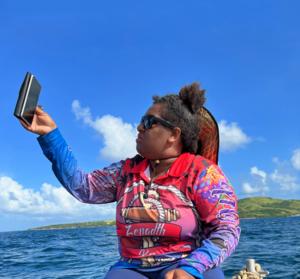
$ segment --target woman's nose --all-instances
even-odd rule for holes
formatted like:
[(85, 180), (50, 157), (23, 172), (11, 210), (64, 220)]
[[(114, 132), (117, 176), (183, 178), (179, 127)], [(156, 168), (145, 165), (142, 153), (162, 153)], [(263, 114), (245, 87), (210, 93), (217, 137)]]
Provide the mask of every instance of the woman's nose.
[(137, 127), (137, 131), (140, 132), (144, 131), (145, 130), (143, 125), (144, 124), (140, 123), (139, 124)]

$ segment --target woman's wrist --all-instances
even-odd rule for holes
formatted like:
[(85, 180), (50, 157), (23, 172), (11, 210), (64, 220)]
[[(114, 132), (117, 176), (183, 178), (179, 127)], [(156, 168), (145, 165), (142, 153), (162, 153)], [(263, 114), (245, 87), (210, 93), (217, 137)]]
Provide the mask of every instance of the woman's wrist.
[(42, 136), (48, 134), (57, 128), (57, 127), (58, 126), (54, 125), (51, 127), (47, 127), (36, 131), (36, 133), (40, 136)]

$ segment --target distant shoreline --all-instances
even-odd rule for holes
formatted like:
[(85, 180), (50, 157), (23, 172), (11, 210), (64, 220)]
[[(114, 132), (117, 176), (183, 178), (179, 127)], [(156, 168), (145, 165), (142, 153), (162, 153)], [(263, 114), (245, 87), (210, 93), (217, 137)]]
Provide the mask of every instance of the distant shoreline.
[[(300, 217), (300, 200), (290, 200), (276, 199), (265, 197), (254, 197), (252, 198), (248, 198), (242, 199), (238, 201), (238, 206), (240, 219), (256, 219), (260, 218), (295, 217)], [(84, 222), (80, 223), (62, 224), (53, 225), (31, 228), (28, 230), (51, 230), (68, 229), (87, 228), (91, 228), (107, 226), (115, 226), (115, 220), (105, 220), (107, 221)]]
[[(68, 224), (50, 225), (48, 226), (36, 227), (28, 229), (28, 231), (32, 231), (51, 230), (58, 230), (69, 229), (88, 228), (92, 228), (105, 227), (116, 226), (115, 221), (99, 221), (105, 223), (105, 224), (86, 225), (85, 221), (84, 223)], [(292, 215), (290, 216), (279, 216), (255, 217), (242, 217), (239, 219), (244, 220), (251, 220), (262, 219), (281, 218), (300, 217), (300, 215)], [(97, 223), (99, 222), (94, 222)]]
[(61, 224), (50, 225), (46, 226), (36, 227), (28, 229), (29, 230), (33, 231), (34, 230), (52, 230), (69, 229), (88, 228), (102, 227), (107, 226), (111, 226), (115, 225), (115, 221), (113, 220), (105, 220), (107, 221), (103, 221), (85, 222), (79, 223)]

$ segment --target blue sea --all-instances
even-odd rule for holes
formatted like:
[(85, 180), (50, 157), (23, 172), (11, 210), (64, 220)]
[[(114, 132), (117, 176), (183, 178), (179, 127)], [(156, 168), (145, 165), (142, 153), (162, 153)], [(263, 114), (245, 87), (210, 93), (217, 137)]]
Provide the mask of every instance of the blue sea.
[[(111, 264), (118, 260), (115, 227), (99, 227), (101, 228), (35, 231), (6, 232), (0, 233), (0, 278), (18, 278), (25, 279), (29, 278), (40, 279), (57, 278), (66, 279), (80, 278), (84, 279), (89, 278), (102, 279)], [(235, 253), (222, 265), (226, 278), (230, 278), (243, 267), (247, 258), (253, 258), (262, 265), (262, 267), (270, 272), (269, 278), (300, 278), (300, 217), (293, 217), (289, 218), (249, 219), (241, 220), (242, 233), (239, 245)]]

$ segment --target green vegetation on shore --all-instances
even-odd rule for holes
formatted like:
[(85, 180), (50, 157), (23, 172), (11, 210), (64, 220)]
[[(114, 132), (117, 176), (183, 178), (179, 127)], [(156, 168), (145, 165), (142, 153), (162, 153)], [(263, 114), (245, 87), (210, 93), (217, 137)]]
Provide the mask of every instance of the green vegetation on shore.
[(256, 197), (252, 198), (248, 198), (242, 199), (238, 201), (239, 213), (240, 218), (257, 218), (278, 217), (284, 217), (300, 215), (300, 200), (288, 200), (278, 199), (263, 197)]
[[(239, 214), (240, 218), (260, 218), (277, 217), (300, 216), (300, 200), (290, 200), (276, 199), (264, 197), (255, 197), (253, 198), (248, 198), (242, 199), (238, 201)], [(33, 228), (30, 230), (42, 230), (63, 229), (84, 228), (88, 228), (104, 226), (110, 226), (115, 225), (115, 221), (111, 220), (107, 221), (102, 221), (88, 222), (67, 224), (63, 224), (53, 225)]]
[(106, 220), (108, 221), (103, 221), (85, 222), (78, 223), (62, 224), (53, 225), (38, 227), (32, 228), (29, 230), (46, 230), (65, 229), (84, 228), (89, 228), (105, 226), (110, 226), (115, 225), (115, 221), (111, 220)]

